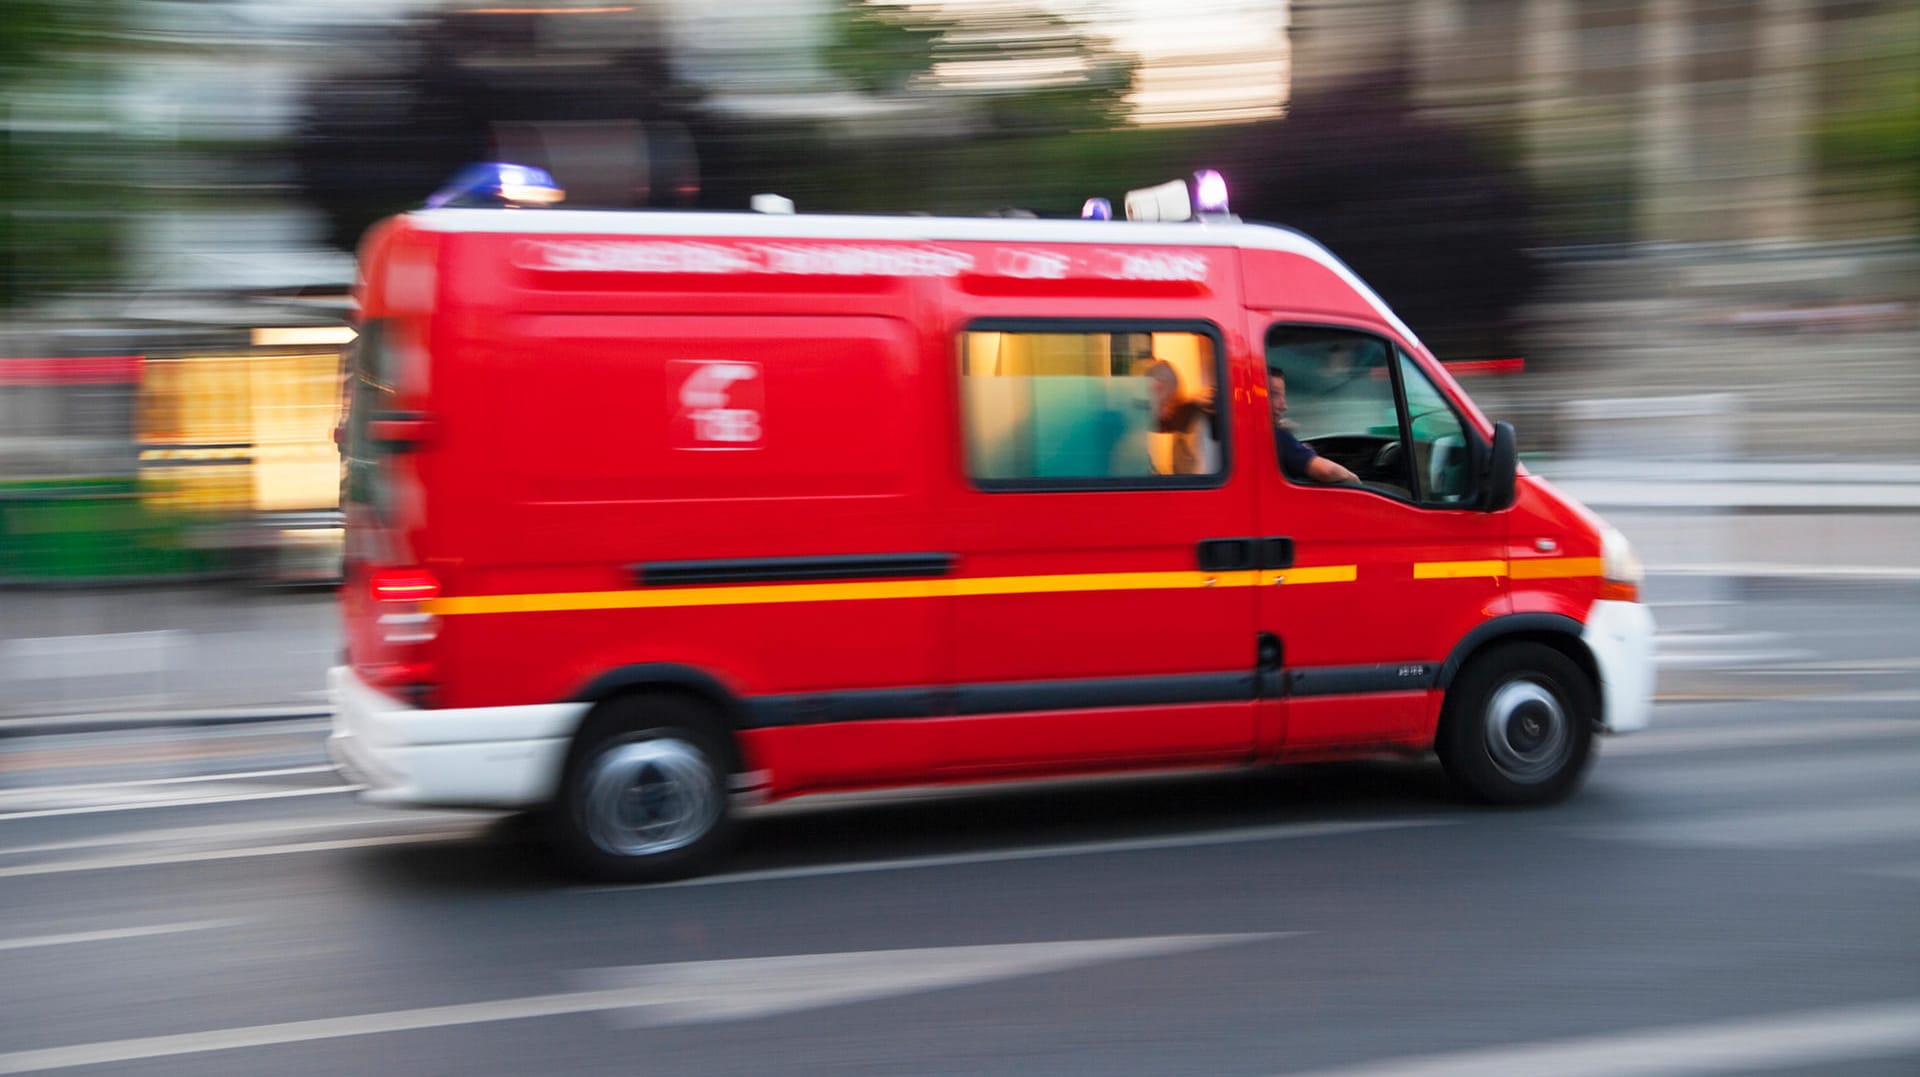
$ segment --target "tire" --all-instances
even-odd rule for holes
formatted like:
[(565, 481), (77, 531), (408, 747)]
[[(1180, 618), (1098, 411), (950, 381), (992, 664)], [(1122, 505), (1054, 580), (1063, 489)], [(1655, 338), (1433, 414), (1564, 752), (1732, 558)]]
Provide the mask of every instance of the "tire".
[(548, 815), (550, 841), (561, 862), (572, 871), (599, 881), (652, 882), (682, 878), (708, 871), (730, 848), (738, 825), (729, 797), (730, 777), (737, 768), (731, 739), (708, 708), (690, 697), (667, 694), (625, 696), (603, 703), (590, 712), (571, 748), (557, 795)]
[(1518, 641), (1498, 646), (1475, 658), (1456, 679), (1445, 700), (1435, 746), (1443, 767), (1455, 787), (1470, 800), (1499, 805), (1547, 804), (1565, 799), (1581, 786), (1591, 762), (1598, 707), (1596, 687), (1574, 660), (1544, 644)]

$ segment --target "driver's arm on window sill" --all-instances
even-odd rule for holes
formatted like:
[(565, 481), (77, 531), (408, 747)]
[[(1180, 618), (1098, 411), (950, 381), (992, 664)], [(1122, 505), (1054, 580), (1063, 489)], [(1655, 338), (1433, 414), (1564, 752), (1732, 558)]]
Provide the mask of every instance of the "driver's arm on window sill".
[(1357, 476), (1347, 468), (1327, 458), (1315, 455), (1309, 462), (1306, 469), (1306, 476), (1313, 481), (1326, 484), (1358, 484)]

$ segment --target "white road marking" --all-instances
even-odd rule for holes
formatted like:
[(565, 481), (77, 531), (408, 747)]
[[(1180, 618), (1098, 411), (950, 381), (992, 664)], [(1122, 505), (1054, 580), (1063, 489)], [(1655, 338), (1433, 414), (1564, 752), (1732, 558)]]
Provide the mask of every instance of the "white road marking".
[(1489, 1074), (1551, 1074), (1555, 1077), (1667, 1077), (1830, 1065), (1842, 1061), (1888, 1057), (1920, 1048), (1920, 998), (1646, 1030), (1636, 1030), (1407, 1058), (1318, 1071), (1299, 1077), (1484, 1077)]
[(0, 940), (0, 951), (24, 949), (106, 941), (208, 930), (235, 925), (242, 922), (237, 920), (202, 920), (176, 923), (39, 936)]
[[(1287, 824), (1145, 838), (1071, 843), (965, 853), (817, 865), (720, 874), (660, 884), (636, 884), (640, 888), (653, 889), (719, 885), (1039, 859), (1271, 841), (1455, 824), (1455, 819), (1398, 819), (1390, 820)], [(579, 892), (614, 892), (636, 889), (635, 885), (575, 887)]]
[(1826, 693), (1815, 695), (1800, 695), (1788, 693), (1773, 697), (1789, 701), (1844, 704), (1903, 703), (1920, 702), (1920, 690), (1906, 689), (1893, 689), (1842, 693)]
[(1608, 838), (1668, 846), (1776, 849), (1816, 849), (1903, 841), (1920, 836), (1920, 798), (1906, 798), (1776, 811), (1685, 817), (1635, 824), (1582, 828), (1580, 832)]
[(341, 794), (357, 791), (364, 787), (357, 785), (340, 785), (323, 787), (224, 794), (196, 797), (135, 799), (117, 803), (95, 804), (0, 813), (0, 822), (52, 817), (185, 807)]
[(1862, 739), (1920, 736), (1920, 720), (1894, 718), (1830, 719), (1810, 718), (1794, 722), (1747, 725), (1732, 722), (1716, 723), (1711, 727), (1695, 726), (1659, 728), (1605, 741), (1600, 750), (1601, 757), (1661, 754), (1675, 752), (1774, 746)]
[(585, 975), (604, 981), (623, 981), (621, 986), (491, 1001), (130, 1039), (0, 1054), (0, 1074), (23, 1073), (380, 1034), (607, 1011), (634, 1011), (624, 1023), (660, 1026), (746, 1018), (1064, 970), (1115, 961), (1167, 955), (1279, 938), (1291, 933), (1174, 936), (881, 951), (682, 963), (597, 971)]
[(37, 795), (53, 793), (83, 793), (88, 791), (248, 780), (260, 778), (329, 772), (337, 770), (333, 766), (324, 764), (237, 772), (230, 772), (97, 782), (23, 786), (0, 791), (0, 802), (27, 798)]
[[(0, 719), (0, 730), (9, 734), (0, 745), (30, 741), (35, 748), (92, 745), (109, 736), (114, 746), (252, 738), (293, 738), (330, 732), (332, 720), (309, 707), (257, 707), (238, 710), (197, 708), (186, 711), (153, 711), (131, 714), (124, 711), (54, 715), (42, 718)], [(76, 723), (99, 726), (81, 731), (59, 728)], [(171, 725), (176, 720), (203, 721), (208, 724)]]
[(1874, 779), (1911, 776), (1920, 783), (1920, 753), (1909, 749), (1904, 755), (1886, 752), (1854, 753), (1832, 758), (1789, 755), (1783, 758), (1740, 759), (1703, 765), (1698, 759), (1675, 760), (1671, 766), (1639, 764), (1632, 770), (1616, 770), (1605, 774), (1606, 781), (1678, 794), (1760, 791), (1775, 792), (1790, 789), (1823, 786), (1836, 781), (1848, 789)]
[(1673, 564), (1648, 568), (1649, 575), (1731, 576), (1804, 579), (1920, 580), (1920, 569), (1910, 565), (1866, 565), (1850, 566), (1755, 562), (1728, 562), (1701, 564)]
[(1657, 667), (1676, 669), (1707, 669), (1764, 668), (1794, 661), (1810, 653), (1803, 650), (1777, 650), (1773, 651), (1729, 651), (1725, 652), (1707, 651), (1691, 653), (1656, 652), (1655, 663)]
[(150, 847), (156, 845), (207, 845), (318, 831), (350, 829), (417, 829), (423, 825), (451, 824), (475, 821), (476, 817), (472, 812), (436, 812), (411, 811), (403, 813), (366, 814), (323, 819), (217, 824), (188, 827), (125, 830), (83, 838), (15, 846), (0, 846), (0, 858), (54, 852), (133, 845)]
[(1920, 671), (1920, 657), (1832, 659), (1796, 663), (1787, 667), (1754, 671), (1758, 673), (1771, 674), (1843, 673), (1854, 674), (1889, 674), (1911, 671)]
[(356, 848), (451, 841), (472, 836), (472, 831), (436, 831), (430, 832), (315, 841), (193, 852), (125, 856), (0, 867), (0, 878), (39, 876), (275, 856)]

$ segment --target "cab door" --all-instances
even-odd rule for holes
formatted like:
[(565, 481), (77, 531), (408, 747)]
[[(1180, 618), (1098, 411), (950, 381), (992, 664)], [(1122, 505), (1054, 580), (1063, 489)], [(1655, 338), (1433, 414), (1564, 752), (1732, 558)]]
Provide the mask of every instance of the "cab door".
[(1254, 652), (1253, 489), (1243, 451), (1231, 451), (1235, 429), (1225, 336), (1213, 322), (1116, 319), (975, 320), (960, 332), (956, 405), (961, 474), (942, 527), (955, 541), (959, 577), (950, 602), (954, 716), (940, 723), (936, 757), (953, 774), (1033, 773), (1248, 760), (1254, 750)]
[[(1383, 332), (1342, 326), (1303, 325), (1256, 317), (1255, 338), (1264, 342), (1267, 368), (1285, 379), (1268, 385), (1270, 405), (1283, 390), (1287, 413), (1269, 424), (1267, 450), (1260, 461), (1259, 533), (1286, 541), (1292, 563), (1265, 575), (1256, 614), (1275, 670), (1265, 677), (1271, 701), (1265, 738), (1287, 753), (1310, 754), (1318, 749), (1416, 742), (1430, 736), (1437, 711), (1436, 679), (1441, 665), (1465, 632), (1494, 613), (1506, 594), (1507, 516), (1479, 510), (1476, 483), (1485, 440), (1402, 344)], [(1298, 472), (1286, 472), (1281, 449), (1288, 436), (1353, 474), (1351, 484), (1335, 485)]]

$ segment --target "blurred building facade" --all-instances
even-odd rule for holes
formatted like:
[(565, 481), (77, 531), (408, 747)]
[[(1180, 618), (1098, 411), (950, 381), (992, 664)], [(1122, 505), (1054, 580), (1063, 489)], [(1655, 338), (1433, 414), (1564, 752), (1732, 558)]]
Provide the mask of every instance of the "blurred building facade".
[(1403, 73), (1416, 104), (1508, 133), (1540, 183), (1594, 218), (1575, 229), (1592, 240), (1649, 243), (1849, 238), (1901, 229), (1911, 208), (1881, 199), (1824, 198), (1814, 141), (1819, 121), (1842, 104), (1836, 84), (1850, 57), (1871, 46), (1878, 16), (1897, 5), (1858, 0), (1295, 0), (1293, 11), (1295, 93), (1388, 70)]

